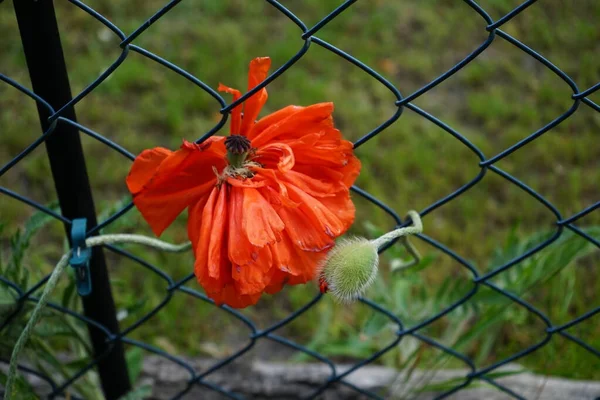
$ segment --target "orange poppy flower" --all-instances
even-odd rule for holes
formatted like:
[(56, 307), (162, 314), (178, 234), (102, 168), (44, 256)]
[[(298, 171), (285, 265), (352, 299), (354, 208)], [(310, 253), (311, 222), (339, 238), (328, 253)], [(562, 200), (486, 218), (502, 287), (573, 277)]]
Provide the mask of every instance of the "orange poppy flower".
[[(263, 292), (274, 294), (285, 285), (304, 283), (314, 278), (317, 264), (334, 243), (334, 239), (344, 233), (354, 221), (355, 210), (348, 191), (360, 172), (360, 162), (353, 154), (353, 143), (343, 140), (332, 119), (333, 103), (321, 103), (305, 107), (289, 106), (257, 120), (260, 111), (267, 99), (267, 91), (263, 88), (244, 102), (242, 118), (242, 103), (231, 111), (230, 137), (212, 137), (199, 145), (185, 141), (179, 150), (173, 151), (163, 148), (146, 149), (135, 160), (126, 181), (135, 204), (156, 235), (160, 235), (184, 209), (188, 208), (188, 233), (195, 255), (195, 275), (209, 297), (217, 303), (242, 308), (256, 303)], [(271, 59), (265, 57), (252, 60), (249, 67), (248, 90), (253, 88), (267, 77)], [(232, 94), (235, 101), (242, 94), (237, 90), (219, 84), (219, 90)]]

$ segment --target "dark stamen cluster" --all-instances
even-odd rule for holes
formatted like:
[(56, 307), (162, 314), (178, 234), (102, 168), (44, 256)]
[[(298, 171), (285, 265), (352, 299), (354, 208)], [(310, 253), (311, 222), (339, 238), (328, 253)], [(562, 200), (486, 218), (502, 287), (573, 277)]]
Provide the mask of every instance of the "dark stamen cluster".
[(251, 148), (251, 144), (250, 140), (246, 137), (241, 135), (229, 135), (225, 140), (225, 146), (228, 152), (235, 154), (243, 154), (248, 152)]

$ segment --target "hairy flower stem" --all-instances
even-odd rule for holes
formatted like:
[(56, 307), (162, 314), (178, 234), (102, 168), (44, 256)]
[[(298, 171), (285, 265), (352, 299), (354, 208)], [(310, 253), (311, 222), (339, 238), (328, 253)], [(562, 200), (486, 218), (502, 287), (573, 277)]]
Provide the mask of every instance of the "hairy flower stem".
[(420, 216), (416, 211), (409, 211), (408, 214), (412, 221), (413, 225), (411, 226), (400, 228), (385, 234), (378, 238), (371, 241), (374, 246), (379, 249), (386, 245), (393, 240), (403, 236), (418, 234), (422, 233), (423, 228)]

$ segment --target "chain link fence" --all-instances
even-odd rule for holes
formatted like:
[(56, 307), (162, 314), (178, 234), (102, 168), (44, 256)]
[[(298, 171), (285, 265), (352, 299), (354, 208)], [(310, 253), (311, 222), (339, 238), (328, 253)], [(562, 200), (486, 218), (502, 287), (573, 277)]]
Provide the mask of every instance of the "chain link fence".
[[(85, 314), (80, 314), (54, 303), (48, 305), (56, 311), (70, 315), (89, 326), (96, 357), (72, 376), (60, 381), (20, 365), (20, 372), (35, 375), (52, 386), (48, 398), (63, 396), (72, 384), (93, 368), (98, 368), (107, 398), (117, 398), (130, 387), (124, 365), (123, 344), (140, 347), (186, 369), (190, 375), (187, 384), (173, 399), (181, 398), (197, 384), (233, 399), (241, 397), (207, 380), (212, 374), (236, 360), (255, 346), (258, 341), (269, 340), (306, 354), (330, 368), (330, 374), (306, 398), (316, 398), (334, 385), (344, 385), (362, 395), (376, 399), (381, 397), (355, 386), (348, 377), (351, 373), (374, 361), (397, 346), (405, 337), (410, 336), (459, 360), (471, 371), (451, 389), (438, 394), (437, 398), (444, 398), (480, 380), (492, 385), (514, 398), (523, 398), (489, 376), (494, 370), (542, 348), (557, 334), (600, 357), (600, 352), (566, 330), (600, 313), (600, 306), (566, 323), (556, 325), (541, 311), (518, 296), (494, 284), (491, 279), (508, 271), (517, 264), (549, 246), (569, 230), (600, 248), (600, 241), (577, 226), (577, 221), (600, 207), (600, 201), (572, 215), (564, 215), (538, 192), (497, 166), (498, 162), (514, 152), (526, 151), (535, 141), (584, 107), (600, 113), (600, 106), (589, 97), (600, 88), (600, 83), (581, 90), (574, 81), (550, 61), (503, 30), (502, 26), (534, 4), (536, 0), (526, 1), (499, 19), (494, 21), (485, 9), (472, 0), (457, 1), (457, 6), (470, 7), (488, 38), (456, 65), (413, 93), (404, 94), (392, 83), (360, 60), (318, 37), (319, 31), (358, 0), (347, 0), (313, 26), (309, 26), (276, 0), (265, 0), (268, 4), (296, 25), (303, 44), (296, 54), (253, 89), (231, 104), (199, 78), (134, 43), (148, 28), (179, 4), (181, 0), (170, 1), (129, 35), (92, 8), (78, 0), (69, 0), (70, 4), (105, 26), (120, 39), (120, 56), (86, 88), (71, 98), (56, 25), (51, 1), (15, 0), (15, 7), (34, 91), (0, 73), (0, 80), (36, 102), (44, 130), (42, 135), (0, 169), (0, 177), (42, 144), (46, 143), (63, 215), (6, 187), (0, 187), (0, 193), (19, 200), (63, 222), (68, 234), (74, 218), (87, 218), (88, 226), (87, 236), (94, 235), (132, 209), (132, 203), (96, 225), (93, 203), (82, 156), (79, 135), (88, 135), (131, 161), (135, 156), (120, 145), (77, 122), (73, 107), (111, 76), (133, 51), (180, 75), (215, 99), (215, 109), (221, 112), (221, 120), (197, 141), (202, 142), (222, 129), (232, 109), (286, 72), (314, 46), (320, 46), (359, 68), (394, 94), (397, 110), (389, 119), (355, 142), (356, 149), (398, 121), (407, 109), (436, 125), (471, 151), (478, 158), (480, 171), (476, 177), (446, 197), (441, 198), (419, 212), (427, 224), (426, 216), (436, 209), (462, 195), (479, 183), (486, 174), (495, 174), (526, 193), (555, 215), (556, 225), (553, 235), (509, 261), (483, 274), (469, 262), (451, 249), (424, 234), (418, 236), (420, 240), (444, 253), (460, 264), (471, 277), (472, 286), (464, 296), (441, 311), (414, 326), (409, 326), (381, 305), (366, 298), (359, 299), (375, 313), (381, 313), (398, 326), (395, 340), (341, 374), (330, 359), (278, 334), (278, 330), (298, 318), (322, 299), (321, 294), (301, 308), (266, 329), (260, 329), (253, 321), (236, 310), (223, 306), (222, 310), (238, 320), (240, 329), (247, 329), (249, 341), (244, 347), (204, 370), (197, 370), (185, 360), (148, 344), (130, 338), (130, 334), (160, 312), (174, 296), (188, 295), (211, 304), (206, 295), (185, 284), (193, 279), (193, 273), (177, 282), (165, 272), (123, 249), (109, 245), (104, 249), (138, 263), (164, 281), (165, 297), (153, 310), (119, 333), (109, 287), (102, 251), (95, 251), (92, 259), (91, 272), (94, 289), (92, 295), (83, 299)], [(487, 156), (471, 141), (439, 119), (413, 104), (416, 99), (452, 76), (486, 51), (494, 41), (506, 41), (542, 65), (562, 80), (571, 90), (572, 106), (549, 123), (497, 154)], [(470, 300), (483, 286), (499, 293), (525, 309), (546, 325), (545, 330), (539, 332), (539, 341), (523, 350), (484, 368), (479, 368), (472, 359), (421, 333), (423, 329)], [(45, 284), (48, 277), (26, 289), (0, 275), (0, 280), (17, 294), (20, 307), (27, 302), (36, 302), (35, 292)], [(364, 190), (353, 186), (353, 192), (384, 210), (400, 227), (404, 221), (394, 210)], [(12, 322), (18, 310), (0, 325), (0, 331)]]

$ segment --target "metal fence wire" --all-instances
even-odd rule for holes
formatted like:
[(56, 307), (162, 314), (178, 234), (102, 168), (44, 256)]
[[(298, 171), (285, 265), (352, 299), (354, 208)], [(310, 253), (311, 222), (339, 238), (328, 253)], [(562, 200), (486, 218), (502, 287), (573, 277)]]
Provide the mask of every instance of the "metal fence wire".
[[(286, 72), (314, 46), (320, 46), (361, 69), (394, 94), (397, 109), (392, 117), (355, 142), (356, 149), (396, 122), (407, 108), (438, 126), (473, 152), (479, 160), (480, 172), (475, 178), (457, 190), (420, 211), (423, 217), (477, 185), (486, 174), (496, 174), (532, 197), (554, 214), (556, 221), (554, 235), (508, 262), (482, 274), (470, 263), (451, 249), (423, 234), (417, 237), (461, 264), (472, 277), (472, 287), (463, 297), (440, 312), (413, 326), (406, 326), (396, 315), (367, 298), (359, 299), (375, 313), (383, 314), (398, 326), (395, 340), (342, 373), (336, 370), (334, 363), (326, 357), (277, 334), (277, 330), (299, 317), (320, 301), (321, 295), (272, 326), (262, 330), (251, 320), (235, 310), (223, 305), (222, 310), (239, 320), (240, 327), (248, 330), (249, 342), (241, 349), (204, 370), (198, 370), (181, 358), (129, 337), (132, 332), (150, 320), (176, 295), (190, 295), (211, 304), (210, 298), (184, 285), (193, 278), (193, 273), (176, 283), (166, 272), (119, 248), (107, 245), (105, 249), (131, 259), (165, 282), (165, 298), (153, 310), (126, 329), (118, 333), (113, 304), (103, 297), (100, 308), (84, 298), (85, 316), (51, 302), (52, 309), (71, 315), (89, 325), (97, 357), (70, 378), (61, 382), (21, 365), (20, 372), (35, 375), (47, 382), (52, 389), (47, 398), (63, 397), (71, 384), (93, 368), (98, 368), (107, 398), (117, 398), (130, 386), (126, 376), (120, 383), (118, 376), (120, 368), (124, 368), (123, 344), (140, 347), (186, 369), (189, 373), (187, 384), (173, 399), (181, 398), (197, 384), (235, 400), (241, 396), (206, 380), (213, 374), (250, 350), (260, 340), (267, 339), (307, 354), (330, 368), (330, 375), (306, 397), (314, 399), (335, 384), (344, 385), (360, 394), (376, 399), (380, 396), (357, 387), (347, 378), (351, 373), (376, 360), (399, 344), (404, 337), (411, 336), (463, 362), (471, 371), (451, 389), (439, 394), (437, 398), (445, 398), (479, 380), (487, 382), (513, 398), (524, 398), (488, 376), (493, 371), (541, 348), (557, 334), (600, 357), (600, 352), (566, 330), (600, 312), (600, 306), (562, 325), (556, 325), (542, 312), (524, 300), (492, 283), (491, 278), (506, 272), (517, 264), (550, 245), (568, 229), (600, 248), (600, 242), (576, 226), (576, 221), (600, 207), (600, 201), (573, 215), (563, 216), (559, 210), (541, 195), (515, 177), (497, 167), (496, 163), (511, 154), (524, 148), (584, 107), (600, 112), (600, 107), (588, 97), (600, 88), (600, 83), (583, 90), (566, 74), (541, 55), (501, 29), (503, 25), (532, 5), (537, 0), (526, 1), (496, 21), (473, 0), (457, 1), (457, 5), (470, 7), (488, 34), (487, 39), (461, 61), (414, 93), (402, 95), (399, 89), (363, 62), (316, 36), (321, 29), (354, 4), (356, 0), (346, 1), (311, 27), (275, 0), (265, 1), (296, 25), (303, 44), (299, 51), (261, 83), (230, 105), (214, 90), (198, 78), (174, 64), (135, 44), (135, 39), (182, 1), (170, 1), (132, 33), (128, 35), (105, 17), (79, 0), (68, 1), (105, 26), (120, 39), (121, 55), (97, 78), (82, 91), (71, 98), (65, 69), (61, 66), (62, 54), (51, 1), (13, 0), (33, 85), (33, 91), (1, 73), (0, 80), (35, 101), (42, 120), (43, 134), (17, 156), (1, 167), (0, 176), (17, 164), (42, 143), (46, 143), (62, 210), (62, 215), (8, 188), (0, 187), (0, 193), (19, 200), (62, 221), (69, 232), (73, 218), (88, 218), (88, 236), (95, 234), (129, 211), (134, 205), (128, 205), (107, 219), (96, 224), (85, 168), (82, 173), (72, 169), (84, 165), (78, 136), (83, 134), (94, 138), (130, 160), (134, 160), (134, 155), (113, 141), (76, 122), (73, 107), (115, 72), (132, 51), (138, 53), (183, 77), (215, 99), (222, 115), (221, 120), (197, 141), (201, 142), (222, 129), (233, 108)], [(561, 79), (571, 88), (572, 106), (549, 123), (508, 148), (487, 158), (480, 149), (459, 132), (411, 102), (453, 75), (483, 53), (494, 40), (504, 40), (534, 59)], [(480, 368), (468, 357), (418, 332), (474, 297), (482, 285), (490, 288), (527, 310), (545, 324), (538, 342), (492, 365)], [(95, 296), (110, 294), (102, 252), (96, 252), (91, 265)], [(37, 301), (34, 293), (46, 283), (48, 276), (30, 288), (23, 288), (1, 276), (0, 280), (18, 294), (19, 304)], [(353, 191), (382, 209), (401, 227), (404, 222), (395, 211), (364, 190), (353, 186)], [(64, 186), (79, 185), (77, 196)], [(52, 63), (41, 63), (49, 58), (54, 57)], [(9, 318), (0, 329), (11, 323)]]

